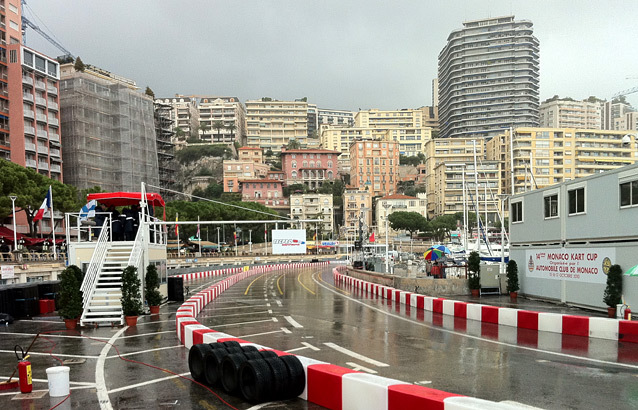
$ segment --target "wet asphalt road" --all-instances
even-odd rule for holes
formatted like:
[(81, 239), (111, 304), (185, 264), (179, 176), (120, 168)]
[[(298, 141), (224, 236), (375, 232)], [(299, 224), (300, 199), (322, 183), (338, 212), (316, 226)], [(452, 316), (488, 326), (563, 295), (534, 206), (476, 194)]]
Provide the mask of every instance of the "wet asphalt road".
[[(534, 334), (541, 349), (508, 343), (510, 328), (476, 323), (411, 309), (334, 286), (330, 268), (280, 271), (245, 280), (230, 288), (202, 311), (198, 320), (209, 327), (262, 345), (355, 369), (451, 392), (497, 401), (513, 401), (548, 409), (638, 409), (638, 346), (585, 338), (563, 339), (556, 335)], [(121, 331), (113, 343), (126, 358), (154, 365), (188, 376), (187, 350), (179, 345), (174, 330), (174, 314), (178, 304), (163, 307), (160, 317), (143, 317), (136, 328), (114, 328), (84, 329), (82, 333), (66, 331), (62, 322), (21, 321), (0, 331), (0, 376), (8, 376), (16, 362), (12, 352), (14, 344), (28, 345), (36, 330), (53, 332), (35, 342), (32, 358), (35, 390), (47, 389), (45, 369), (58, 363), (48, 353), (50, 349), (61, 358), (85, 362), (71, 365), (72, 396), (60, 408), (99, 408), (100, 393), (116, 409), (177, 408), (228, 408), (211, 393), (189, 381), (137, 363), (126, 362), (117, 357), (114, 348), (105, 348), (105, 342)], [(0, 391), (0, 404), (7, 408), (48, 409), (57, 402), (47, 397), (17, 401), (15, 394)], [(275, 403), (265, 408), (318, 408), (300, 399), (283, 403)], [(216, 391), (235, 408), (248, 409), (250, 405)], [(191, 293), (213, 282), (203, 280), (190, 285)], [(104, 384), (98, 382), (103, 374)]]

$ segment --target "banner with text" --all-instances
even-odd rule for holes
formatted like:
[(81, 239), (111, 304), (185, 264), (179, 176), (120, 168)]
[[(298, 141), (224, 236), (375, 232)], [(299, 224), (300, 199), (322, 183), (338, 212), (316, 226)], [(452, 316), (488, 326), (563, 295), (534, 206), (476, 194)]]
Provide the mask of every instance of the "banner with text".
[(287, 229), (285, 230), (272, 230), (272, 253), (276, 255), (285, 254), (306, 254), (306, 229)]
[(581, 282), (605, 284), (609, 268), (615, 259), (615, 249), (611, 248), (592, 249), (580, 248), (563, 248), (559, 249), (538, 249), (526, 251), (526, 273), (528, 277), (574, 281)]

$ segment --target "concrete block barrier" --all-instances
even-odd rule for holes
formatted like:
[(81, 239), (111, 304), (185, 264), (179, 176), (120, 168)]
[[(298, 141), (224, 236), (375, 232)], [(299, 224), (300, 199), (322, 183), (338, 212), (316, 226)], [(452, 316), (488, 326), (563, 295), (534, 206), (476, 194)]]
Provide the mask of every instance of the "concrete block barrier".
[(349, 373), (342, 376), (342, 408), (347, 409), (374, 410), (386, 410), (388, 407), (388, 387), (392, 385), (403, 384), (403, 382), (398, 380), (386, 378), (368, 373)]

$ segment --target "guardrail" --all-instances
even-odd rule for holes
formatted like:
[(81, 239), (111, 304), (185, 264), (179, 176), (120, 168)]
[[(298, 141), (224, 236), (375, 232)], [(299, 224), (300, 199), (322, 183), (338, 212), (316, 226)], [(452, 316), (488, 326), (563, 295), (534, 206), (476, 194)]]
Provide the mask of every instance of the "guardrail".
[(94, 290), (98, 274), (102, 268), (107, 252), (110, 234), (109, 230), (110, 220), (106, 219), (103, 225), (95, 248), (85, 276), (82, 285), (81, 290), (83, 293), (83, 304), (85, 307)]

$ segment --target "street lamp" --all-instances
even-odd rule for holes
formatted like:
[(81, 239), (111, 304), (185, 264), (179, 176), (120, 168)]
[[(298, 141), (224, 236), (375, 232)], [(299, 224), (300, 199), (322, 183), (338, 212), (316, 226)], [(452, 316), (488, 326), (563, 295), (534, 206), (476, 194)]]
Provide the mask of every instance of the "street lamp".
[(504, 243), (504, 219), (505, 221), (504, 212), (504, 205), (505, 201), (508, 197), (508, 194), (497, 194), (501, 202), (501, 268), (500, 272), (501, 274), (505, 273), (505, 265), (504, 256), (505, 252)]
[(249, 252), (252, 256), (252, 229), (249, 229)]
[(13, 251), (15, 252), (17, 248), (17, 239), (16, 224), (15, 205), (15, 201), (18, 197), (14, 195), (10, 195), (9, 198), (11, 199), (12, 203), (12, 208), (13, 228), (14, 237), (13, 246)]
[(386, 250), (385, 255), (385, 268), (386, 274), (389, 273), (389, 265), (388, 238), (389, 234), (388, 227), (388, 210), (393, 208), (391, 203), (385, 202), (383, 205), (386, 211), (385, 216), (385, 246)]
[(219, 255), (221, 252), (220, 235), (220, 227), (217, 227), (217, 245), (218, 249), (217, 250)]

